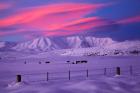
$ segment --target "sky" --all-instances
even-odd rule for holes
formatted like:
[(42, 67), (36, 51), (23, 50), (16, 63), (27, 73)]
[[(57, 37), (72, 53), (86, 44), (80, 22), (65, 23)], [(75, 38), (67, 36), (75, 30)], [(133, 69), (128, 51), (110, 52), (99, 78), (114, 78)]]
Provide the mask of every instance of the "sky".
[(30, 40), (39, 37), (43, 36), (46, 37), (61, 37), (77, 35), (89, 36), (100, 37), (109, 37), (115, 40), (121, 41), (128, 40), (140, 40), (140, 0), (0, 0), (0, 41), (20, 42)]

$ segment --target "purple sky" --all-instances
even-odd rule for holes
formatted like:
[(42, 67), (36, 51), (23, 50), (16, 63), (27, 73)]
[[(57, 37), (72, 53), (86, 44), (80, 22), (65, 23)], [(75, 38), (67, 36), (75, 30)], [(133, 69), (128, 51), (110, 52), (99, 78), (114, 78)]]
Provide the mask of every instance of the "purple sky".
[(138, 0), (0, 0), (0, 41), (23, 41), (32, 39), (37, 37), (44, 36), (53, 37), (75, 35), (91, 35), (97, 37), (110, 37), (117, 40), (140, 40), (140, 1)]

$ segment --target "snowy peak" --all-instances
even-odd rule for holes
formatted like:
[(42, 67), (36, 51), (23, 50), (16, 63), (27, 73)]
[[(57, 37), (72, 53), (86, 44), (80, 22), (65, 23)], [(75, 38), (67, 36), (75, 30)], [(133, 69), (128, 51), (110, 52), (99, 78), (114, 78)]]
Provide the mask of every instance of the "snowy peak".
[(59, 48), (54, 42), (53, 44), (53, 40), (52, 42), (49, 38), (39, 37), (41, 38), (37, 38), (33, 40), (18, 44), (18, 45), (12, 48), (19, 51), (22, 50), (26, 50), (29, 51), (27, 50), (40, 51), (45, 51), (49, 50), (58, 49)]

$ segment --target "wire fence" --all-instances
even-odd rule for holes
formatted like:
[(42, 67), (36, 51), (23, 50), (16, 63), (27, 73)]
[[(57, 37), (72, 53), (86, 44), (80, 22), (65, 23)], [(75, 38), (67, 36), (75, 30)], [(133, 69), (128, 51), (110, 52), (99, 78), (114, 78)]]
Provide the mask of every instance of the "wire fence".
[(48, 81), (61, 80), (76, 80), (76, 79), (80, 80), (84, 80), (89, 78), (91, 79), (96, 77), (105, 76), (109, 76), (109, 77), (117, 75), (126, 76), (140, 76), (140, 67), (138, 66), (131, 66), (127, 67), (119, 67), (105, 68), (93, 69), (77, 70), (70, 70), (58, 72), (53, 72), (37, 73), (33, 73), (23, 74), (17, 75), (17, 82), (25, 81), (30, 82)]

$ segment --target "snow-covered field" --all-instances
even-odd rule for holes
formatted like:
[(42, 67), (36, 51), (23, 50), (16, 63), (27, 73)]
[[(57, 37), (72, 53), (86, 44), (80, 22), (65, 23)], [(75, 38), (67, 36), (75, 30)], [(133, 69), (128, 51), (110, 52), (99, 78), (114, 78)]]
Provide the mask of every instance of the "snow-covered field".
[[(50, 56), (46, 58), (31, 58), (22, 59), (24, 58), (16, 59), (11, 59), (1, 60), (0, 71), (0, 93), (86, 93), (84, 92), (91, 93), (140, 93), (140, 80), (138, 75), (140, 75), (140, 57), (138, 56), (117, 56), (113, 57), (105, 56), (106, 57), (100, 56), (95, 56), (97, 57), (89, 56), (90, 57), (85, 56), (81, 57), (65, 56)], [(79, 64), (75, 64), (67, 63), (66, 61), (74, 62), (80, 60), (86, 60), (89, 62), (87, 63)], [(21, 83), (15, 83), (17, 74), (21, 74), (23, 78)], [(120, 76), (116, 76), (115, 71), (117, 66), (121, 68), (121, 74)], [(54, 77), (59, 78), (59, 77), (63, 77), (65, 79), (57, 79), (51, 80), (52, 77), (53, 79), (53, 74), (50, 73), (57, 73), (58, 74), (54, 74)], [(130, 75), (130, 66), (134, 67), (133, 68), (133, 75)], [(49, 72), (49, 81), (46, 80), (46, 73)], [(69, 75), (68, 77), (69, 69), (71, 72), (71, 80), (69, 80)], [(88, 77), (86, 76), (86, 72), (87, 68), (89, 70)], [(104, 68), (107, 68), (106, 75), (104, 75)], [(45, 61), (50, 61), (50, 63), (46, 64)], [(26, 74), (33, 74), (31, 75), (24, 75)], [(60, 72), (65, 72), (63, 73), (58, 73)], [(42, 81), (37, 81), (39, 79)], [(24, 63), (26, 60), (26, 64)], [(41, 62), (40, 64), (38, 63)], [(34, 82), (31, 81), (36, 81)]]
[[(69, 81), (61, 82), (63, 81), (52, 82), (54, 81), (46, 82), (41, 82), (32, 84), (30, 83), (24, 82), (20, 84), (15, 84), (7, 86), (1, 83), (1, 87), (0, 86), (1, 92), (2, 93), (139, 93), (140, 91), (140, 83), (139, 79), (126, 77), (102, 77), (100, 78), (95, 78), (91, 80), (75, 81)], [(2, 87), (2, 86), (4, 86), (4, 90)]]

